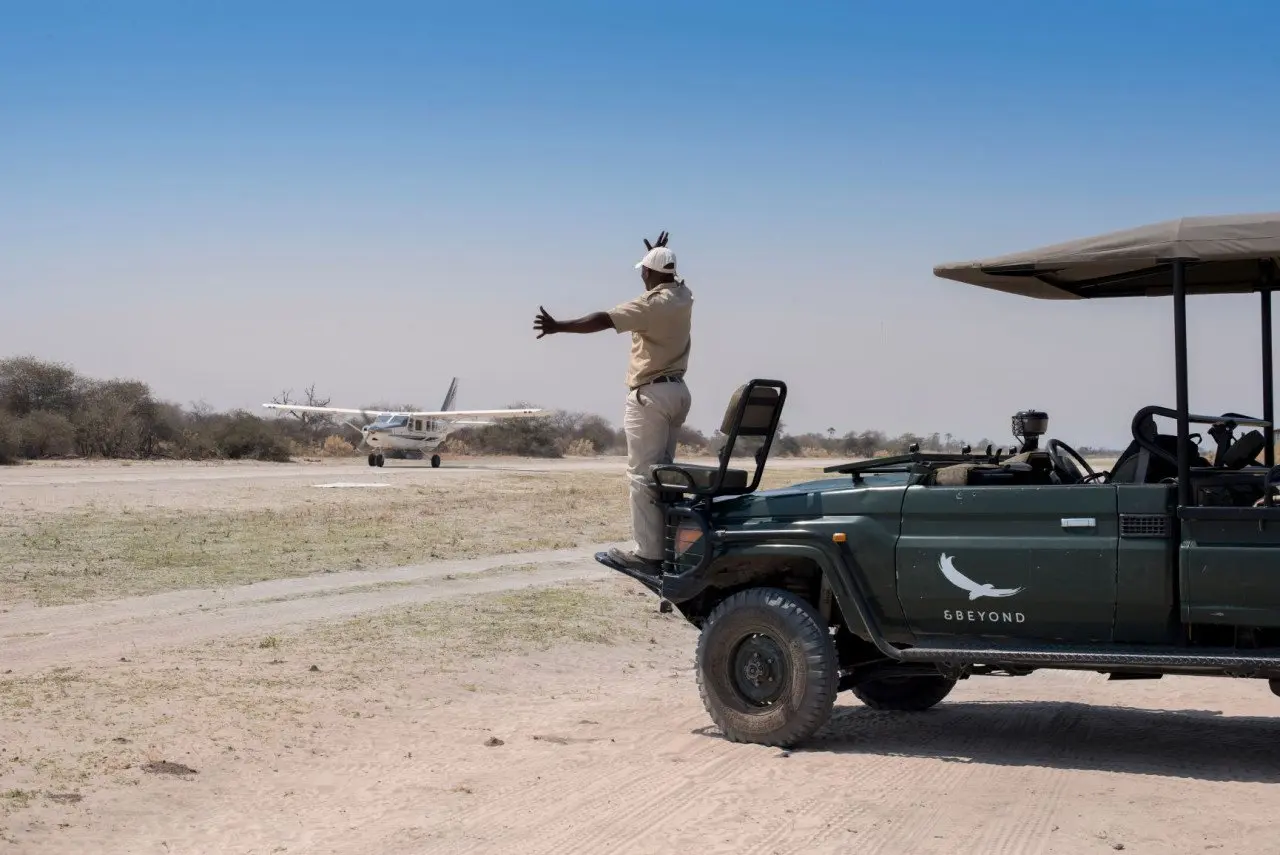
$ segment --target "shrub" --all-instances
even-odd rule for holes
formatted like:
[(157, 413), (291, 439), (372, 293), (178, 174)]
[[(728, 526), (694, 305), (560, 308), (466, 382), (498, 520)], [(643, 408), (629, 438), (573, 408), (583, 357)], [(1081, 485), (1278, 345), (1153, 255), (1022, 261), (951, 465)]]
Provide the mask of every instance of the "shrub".
[(220, 455), (230, 459), (250, 459), (277, 462), (288, 462), (291, 457), (290, 441), (274, 428), (273, 424), (244, 411), (237, 411), (226, 418), (224, 422), (216, 427), (213, 433), (213, 440)]
[(67, 415), (78, 406), (82, 381), (71, 367), (58, 363), (46, 362), (27, 356), (0, 360), (0, 408), (19, 418), (37, 410), (49, 410)]
[(23, 455), (30, 459), (66, 456), (74, 453), (76, 445), (76, 432), (71, 420), (63, 414), (46, 410), (34, 410), (17, 422)]
[(87, 399), (73, 416), (76, 449), (81, 455), (112, 458), (133, 457), (137, 456), (143, 433), (142, 422), (131, 412), (132, 406), (128, 401), (108, 395)]
[(4, 411), (0, 409), (0, 465), (8, 465), (20, 463), (21, 458), (21, 439), (17, 420)]
[[(505, 420), (491, 425), (459, 432), (458, 438), (481, 453), (525, 457), (558, 458), (563, 455), (559, 442), (561, 435), (556, 424), (562, 414), (551, 416)], [(516, 404), (511, 408), (524, 408), (527, 404)]]
[(581, 438), (570, 441), (565, 449), (564, 453), (566, 456), (579, 457), (586, 457), (595, 456), (597, 453), (595, 444), (589, 439)]
[(447, 453), (456, 457), (464, 457), (475, 456), (477, 452), (475, 448), (465, 439), (455, 436), (450, 436), (440, 444), (439, 453)]
[(355, 449), (353, 445), (338, 435), (334, 434), (326, 437), (321, 448), (322, 455), (333, 457), (348, 456), (354, 454)]
[(792, 436), (784, 435), (775, 438), (772, 449), (772, 451), (780, 456), (791, 457), (797, 457), (801, 455), (802, 449), (799, 440)]

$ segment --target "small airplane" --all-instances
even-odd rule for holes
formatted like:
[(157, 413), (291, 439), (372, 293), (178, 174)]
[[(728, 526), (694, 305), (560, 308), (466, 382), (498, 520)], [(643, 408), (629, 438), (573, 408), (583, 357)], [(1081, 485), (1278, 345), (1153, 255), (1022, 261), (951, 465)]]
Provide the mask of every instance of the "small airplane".
[(457, 392), (458, 379), (454, 377), (439, 411), (389, 411), (274, 403), (262, 404), (266, 408), (296, 413), (307, 412), (334, 414), (361, 415), (367, 423), (359, 426), (348, 420), (342, 423), (360, 433), (361, 439), (356, 451), (368, 450), (368, 465), (380, 467), (384, 465), (386, 451), (432, 452), (430, 463), (433, 468), (440, 467), (441, 459), (435, 451), (448, 435), (459, 427), (492, 425), (496, 419), (537, 417), (546, 411), (539, 409), (517, 409), (461, 411), (451, 409)]

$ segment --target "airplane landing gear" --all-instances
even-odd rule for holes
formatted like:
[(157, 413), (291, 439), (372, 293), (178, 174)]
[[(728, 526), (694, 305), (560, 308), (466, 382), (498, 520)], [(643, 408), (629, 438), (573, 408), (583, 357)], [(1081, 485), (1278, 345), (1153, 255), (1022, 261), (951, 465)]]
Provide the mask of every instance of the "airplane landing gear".
[(382, 454), (370, 454), (368, 457), (368, 465), (372, 467), (374, 466), (381, 467), (384, 465), (385, 459)]
[(441, 464), (441, 460), (440, 455), (436, 454), (432, 456), (430, 461), (432, 468), (439, 468)]

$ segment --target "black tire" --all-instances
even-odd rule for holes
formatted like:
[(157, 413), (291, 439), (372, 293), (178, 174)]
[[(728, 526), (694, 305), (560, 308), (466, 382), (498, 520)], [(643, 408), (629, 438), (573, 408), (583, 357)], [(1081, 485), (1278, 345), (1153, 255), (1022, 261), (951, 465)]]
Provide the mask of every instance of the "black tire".
[(372, 467), (376, 466), (376, 455), (370, 454), (368, 457), (368, 466)]
[(865, 705), (875, 710), (887, 711), (919, 712), (931, 708), (947, 697), (956, 684), (956, 680), (939, 675), (924, 675), (917, 677), (896, 677), (866, 682), (852, 688), (852, 693)]
[(376, 466), (383, 467), (385, 463), (385, 458), (383, 455), (379, 454), (376, 459)]
[(838, 655), (827, 627), (811, 605), (794, 594), (776, 588), (753, 588), (733, 594), (712, 611), (699, 637), (696, 656), (698, 687), (706, 710), (729, 741), (787, 747), (806, 741), (828, 721), (838, 689)]
[(439, 468), (441, 464), (441, 459), (439, 455), (433, 455), (430, 460), (430, 464), (432, 468)]

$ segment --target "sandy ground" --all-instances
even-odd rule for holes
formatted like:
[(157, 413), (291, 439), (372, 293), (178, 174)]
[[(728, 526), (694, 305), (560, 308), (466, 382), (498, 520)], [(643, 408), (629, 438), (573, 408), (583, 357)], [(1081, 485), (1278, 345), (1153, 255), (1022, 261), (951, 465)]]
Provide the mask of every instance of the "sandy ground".
[[(1258, 681), (1187, 678), (1114, 683), (1094, 674), (1044, 673), (1025, 678), (973, 678), (925, 714), (879, 714), (842, 695), (833, 721), (810, 746), (792, 752), (726, 743), (701, 708), (691, 668), (695, 632), (633, 584), (588, 560), (595, 543), (573, 547), (264, 580), (210, 590), (165, 590), (143, 596), (11, 608), (0, 615), (0, 851), (8, 853), (595, 853), (599, 852), (898, 853), (1276, 852), (1272, 818), (1279, 806), (1280, 754), (1273, 717), (1280, 702)], [(6, 503), (11, 478), (67, 477), (67, 466), (0, 473)], [(110, 467), (82, 467), (106, 491), (109, 478), (126, 492), (138, 484)]]

